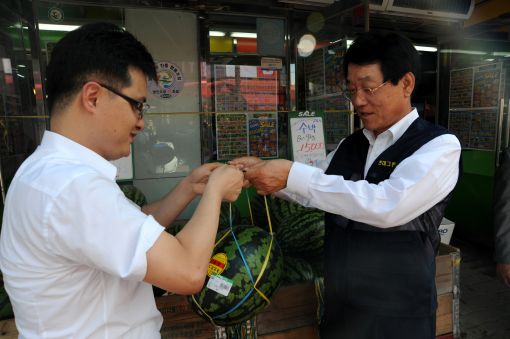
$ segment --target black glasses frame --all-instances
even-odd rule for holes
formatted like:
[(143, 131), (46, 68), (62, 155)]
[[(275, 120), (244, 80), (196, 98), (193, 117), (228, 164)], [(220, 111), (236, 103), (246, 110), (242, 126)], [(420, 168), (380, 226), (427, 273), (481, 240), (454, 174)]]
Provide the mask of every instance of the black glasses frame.
[(135, 108), (138, 112), (138, 119), (142, 119), (145, 113), (151, 106), (145, 102), (140, 101), (132, 98), (122, 93), (121, 93), (114, 88), (108, 85), (97, 82), (102, 87), (119, 96), (124, 99)]

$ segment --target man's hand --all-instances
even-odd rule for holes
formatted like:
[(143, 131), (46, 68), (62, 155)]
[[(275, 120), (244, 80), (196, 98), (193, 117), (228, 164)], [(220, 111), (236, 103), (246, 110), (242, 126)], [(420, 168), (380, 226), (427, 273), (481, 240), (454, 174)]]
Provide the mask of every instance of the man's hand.
[(499, 279), (507, 286), (510, 287), (510, 264), (506, 264), (498, 263), (496, 267), (496, 271)]
[(244, 176), (242, 171), (234, 166), (230, 165), (222, 165), (213, 171), (210, 176), (206, 188), (207, 190), (212, 189), (216, 191), (220, 192), (222, 199), (231, 202), (235, 201), (238, 197), (243, 187), (244, 180)]
[(292, 161), (280, 159), (264, 161), (261, 160), (246, 168), (245, 173), (245, 178), (257, 189), (257, 193), (265, 195), (279, 191), (287, 186), (287, 179), (292, 165)]
[(257, 157), (253, 156), (246, 156), (244, 157), (240, 157), (229, 161), (229, 164), (233, 165), (242, 170), (246, 170), (246, 169), (262, 162), (263, 162), (263, 160)]
[(218, 163), (207, 163), (195, 169), (188, 175), (186, 179), (191, 186), (192, 190), (194, 194), (199, 195), (203, 194), (205, 187), (212, 172), (217, 168), (224, 164)]

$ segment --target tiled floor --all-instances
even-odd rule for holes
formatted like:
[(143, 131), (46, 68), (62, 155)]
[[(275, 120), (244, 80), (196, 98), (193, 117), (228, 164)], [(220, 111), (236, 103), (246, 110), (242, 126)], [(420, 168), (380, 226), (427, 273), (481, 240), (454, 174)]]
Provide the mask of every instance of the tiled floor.
[(461, 250), (461, 254), (462, 260), (460, 268), (460, 327), (462, 339), (510, 339), (510, 289), (501, 283), (497, 278), (495, 272), (495, 265), (492, 259), (492, 254), (490, 249), (477, 247), (465, 242), (453, 238), (451, 244)]

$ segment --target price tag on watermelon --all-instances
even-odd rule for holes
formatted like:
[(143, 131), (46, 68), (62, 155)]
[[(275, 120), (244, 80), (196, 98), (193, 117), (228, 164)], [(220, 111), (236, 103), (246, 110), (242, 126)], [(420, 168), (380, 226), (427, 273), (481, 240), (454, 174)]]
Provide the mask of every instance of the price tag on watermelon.
[(227, 278), (220, 275), (211, 275), (206, 287), (216, 292), (225, 296), (229, 296), (228, 295), (233, 284), (233, 281)]

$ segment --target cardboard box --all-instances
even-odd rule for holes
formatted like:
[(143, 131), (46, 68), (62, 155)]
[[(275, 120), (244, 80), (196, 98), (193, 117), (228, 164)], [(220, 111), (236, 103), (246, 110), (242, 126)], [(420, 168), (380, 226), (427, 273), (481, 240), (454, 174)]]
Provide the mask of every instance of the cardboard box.
[(460, 303), (460, 265), (461, 261), (460, 250), (452, 246), (441, 243), (438, 254), (436, 257), (436, 285), (438, 297), (438, 307), (436, 315), (436, 336), (451, 334), (453, 338), (458, 338), (460, 335), (459, 307)]
[(455, 223), (445, 218), (443, 218), (441, 223), (438, 229), (440, 235), (441, 241), (442, 242), (440, 243), (449, 244), (452, 236), (453, 230), (454, 232)]

